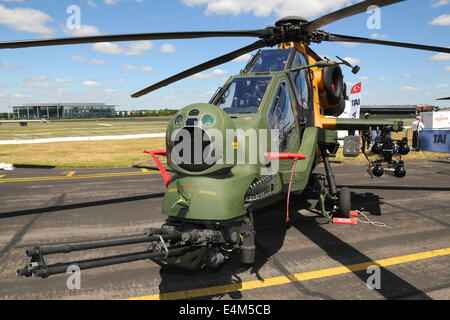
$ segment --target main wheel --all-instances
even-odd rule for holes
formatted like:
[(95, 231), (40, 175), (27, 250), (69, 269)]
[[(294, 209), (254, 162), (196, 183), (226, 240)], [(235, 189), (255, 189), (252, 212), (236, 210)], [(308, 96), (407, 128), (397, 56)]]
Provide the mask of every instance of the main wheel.
[(344, 187), (340, 189), (339, 204), (340, 217), (341, 216), (346, 218), (350, 218), (351, 204), (351, 193), (350, 189)]

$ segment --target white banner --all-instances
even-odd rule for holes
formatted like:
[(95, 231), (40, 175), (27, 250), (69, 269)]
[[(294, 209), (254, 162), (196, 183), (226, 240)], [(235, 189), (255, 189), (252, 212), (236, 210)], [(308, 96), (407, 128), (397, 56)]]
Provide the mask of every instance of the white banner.
[(361, 103), (360, 105), (361, 99), (361, 83), (358, 83), (352, 87), (350, 97), (351, 107), (350, 114), (350, 118), (353, 119), (359, 119), (360, 117), (360, 109)]

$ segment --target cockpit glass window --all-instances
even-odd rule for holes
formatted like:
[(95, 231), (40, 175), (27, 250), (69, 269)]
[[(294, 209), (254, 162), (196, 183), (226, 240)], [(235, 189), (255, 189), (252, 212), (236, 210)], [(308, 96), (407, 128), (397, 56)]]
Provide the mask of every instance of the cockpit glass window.
[(277, 91), (271, 108), (268, 113), (268, 124), (271, 129), (277, 129), (279, 134), (279, 147), (281, 152), (285, 152), (288, 146), (291, 133), (294, 128), (295, 120), (292, 105), (292, 101), (290, 96), (289, 89), (285, 81), (282, 81), (279, 86)]
[(233, 79), (229, 86), (223, 91), (215, 102), (215, 104), (229, 114), (252, 113), (257, 113), (267, 88), (271, 80), (271, 77), (251, 77), (249, 78), (237, 78)]
[(259, 57), (249, 71), (250, 72), (265, 72), (280, 71), (284, 70), (290, 54), (290, 49), (275, 49), (273, 50), (265, 50), (261, 51)]
[[(291, 76), (293, 81), (295, 85), (295, 92), (299, 101), (301, 106), (305, 109), (309, 109), (310, 100), (308, 78), (308, 73), (306, 69), (304, 69), (299, 71), (291, 72)], [(298, 53), (293, 66), (306, 66), (307, 62), (305, 57), (302, 53)]]

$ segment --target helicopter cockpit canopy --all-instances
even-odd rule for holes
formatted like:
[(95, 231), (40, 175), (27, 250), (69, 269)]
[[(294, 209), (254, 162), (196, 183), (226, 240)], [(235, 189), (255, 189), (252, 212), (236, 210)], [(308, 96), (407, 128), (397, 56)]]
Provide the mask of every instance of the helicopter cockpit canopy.
[(219, 107), (229, 114), (257, 113), (267, 88), (272, 78), (270, 77), (245, 77), (243, 78), (236, 78), (232, 80), (230, 84), (226, 87), (215, 101), (215, 105)]
[(252, 59), (249, 63), (245, 68), (247, 72), (273, 72), (285, 70), (287, 62), (288, 62), (291, 49), (273, 49), (271, 50), (260, 50), (256, 55), (255, 59)]

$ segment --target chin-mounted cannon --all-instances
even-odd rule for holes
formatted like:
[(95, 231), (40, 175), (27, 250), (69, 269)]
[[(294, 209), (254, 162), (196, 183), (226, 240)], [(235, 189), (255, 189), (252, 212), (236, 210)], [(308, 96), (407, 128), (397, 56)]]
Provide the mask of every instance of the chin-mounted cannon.
[[(75, 265), (81, 270), (118, 264), (135, 261), (156, 258), (163, 258), (172, 257), (184, 254), (194, 249), (188, 244), (177, 246), (171, 246), (171, 242), (181, 240), (182, 233), (169, 232), (163, 229), (158, 229), (158, 234), (153, 230), (149, 232), (143, 237), (128, 239), (97, 242), (83, 244), (56, 246), (58, 247), (36, 247), (31, 249), (25, 250), (25, 256), (30, 258), (30, 263), (23, 268), (16, 271), (17, 276), (34, 277), (46, 278), (54, 274), (66, 273), (69, 267)], [(146, 250), (119, 255), (85, 260), (51, 264), (47, 264), (47, 256), (55, 254), (65, 253), (110, 247), (120, 246), (143, 243), (148, 244)]]
[[(170, 217), (161, 228), (151, 228), (146, 230), (143, 236), (134, 238), (49, 247), (35, 247), (25, 251), (25, 256), (30, 258), (30, 262), (23, 268), (16, 271), (17, 276), (46, 278), (52, 275), (70, 272), (74, 266), (81, 270), (125, 263), (142, 260), (152, 260), (160, 264), (169, 264), (190, 270), (206, 268), (211, 269), (216, 268), (237, 252), (241, 251), (241, 262), (249, 264), (254, 262), (255, 250), (254, 243), (254, 230), (248, 218), (238, 224), (231, 224), (223, 230), (215, 230), (211, 227), (201, 227), (173, 221)], [(141, 251), (128, 252), (124, 254), (83, 260), (48, 264), (48, 256), (58, 254), (67, 254), (72, 252), (129, 245), (134, 244), (143, 244)]]

